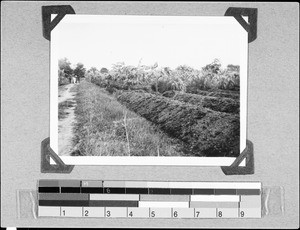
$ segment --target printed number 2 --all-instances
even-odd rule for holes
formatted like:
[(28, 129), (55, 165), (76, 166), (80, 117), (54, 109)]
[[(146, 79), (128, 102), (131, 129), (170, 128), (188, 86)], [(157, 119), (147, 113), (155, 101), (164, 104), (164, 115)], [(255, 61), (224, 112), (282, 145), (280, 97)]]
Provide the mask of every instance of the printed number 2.
[(85, 210), (84, 216), (86, 216), (87, 217), (89, 212), (87, 211), (89, 210)]

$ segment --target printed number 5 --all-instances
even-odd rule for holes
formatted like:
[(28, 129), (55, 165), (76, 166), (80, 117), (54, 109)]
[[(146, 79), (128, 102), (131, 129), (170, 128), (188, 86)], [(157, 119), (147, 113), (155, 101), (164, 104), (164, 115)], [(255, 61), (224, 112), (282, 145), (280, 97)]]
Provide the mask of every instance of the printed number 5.
[(155, 217), (155, 211), (152, 211), (151, 213), (151, 217)]

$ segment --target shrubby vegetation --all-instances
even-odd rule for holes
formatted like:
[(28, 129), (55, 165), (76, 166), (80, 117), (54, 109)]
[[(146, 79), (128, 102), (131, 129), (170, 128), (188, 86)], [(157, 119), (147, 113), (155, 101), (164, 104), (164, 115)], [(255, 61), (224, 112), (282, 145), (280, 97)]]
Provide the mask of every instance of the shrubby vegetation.
[(136, 90), (140, 89), (149, 92), (163, 93), (170, 90), (180, 91), (188, 93), (198, 94), (199, 91), (204, 90), (222, 90), (239, 91), (239, 66), (229, 65), (223, 69), (218, 59), (199, 70), (185, 65), (178, 66), (175, 70), (168, 67), (158, 67), (157, 62), (152, 66), (141, 65), (137, 66), (126, 65), (122, 62), (114, 64), (110, 70), (103, 68), (99, 71), (94, 67), (90, 69), (86, 72), (86, 78), (90, 81), (101, 87), (105, 87), (109, 92), (113, 92), (116, 90)]

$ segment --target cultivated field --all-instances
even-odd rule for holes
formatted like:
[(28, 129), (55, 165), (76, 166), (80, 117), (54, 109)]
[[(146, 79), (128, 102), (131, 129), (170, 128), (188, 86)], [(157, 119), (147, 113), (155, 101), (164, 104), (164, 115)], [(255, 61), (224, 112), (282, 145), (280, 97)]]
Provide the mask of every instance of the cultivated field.
[[(76, 86), (75, 107), (75, 121), (73, 129), (73, 150), (71, 155), (77, 156), (188, 156), (235, 157), (239, 155), (240, 129), (239, 112), (240, 108), (239, 95), (239, 66), (228, 65), (224, 70), (219, 63), (215, 61), (199, 70), (186, 66), (180, 66), (176, 69), (160, 68), (156, 65), (150, 66), (127, 66), (122, 63), (115, 64), (111, 70), (104, 68), (100, 70), (93, 68), (85, 72), (85, 80)], [(66, 107), (70, 104), (61, 104), (60, 106)], [(64, 116), (63, 112), (60, 116)]]

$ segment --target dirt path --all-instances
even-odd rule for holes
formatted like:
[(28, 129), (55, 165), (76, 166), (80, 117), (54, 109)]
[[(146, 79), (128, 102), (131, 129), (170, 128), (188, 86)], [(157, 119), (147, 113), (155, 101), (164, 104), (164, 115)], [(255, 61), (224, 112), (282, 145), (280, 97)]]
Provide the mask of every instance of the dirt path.
[(64, 110), (67, 114), (64, 118), (58, 120), (58, 143), (59, 155), (63, 156), (67, 156), (70, 155), (71, 151), (73, 150), (73, 146), (72, 139), (74, 135), (73, 134), (73, 128), (75, 120), (75, 117), (74, 110), (76, 106), (75, 96), (76, 94), (77, 93), (72, 90), (76, 87), (74, 84), (70, 84), (66, 86), (65, 85), (65, 90), (61, 92), (60, 96), (58, 98), (58, 103), (61, 103), (67, 101), (74, 104), (70, 107)]

